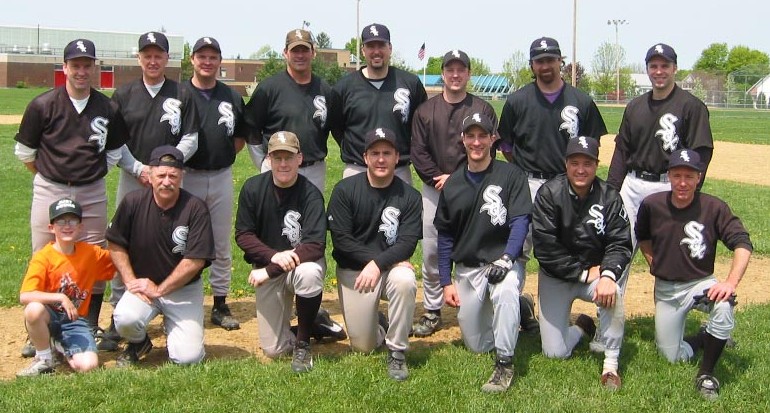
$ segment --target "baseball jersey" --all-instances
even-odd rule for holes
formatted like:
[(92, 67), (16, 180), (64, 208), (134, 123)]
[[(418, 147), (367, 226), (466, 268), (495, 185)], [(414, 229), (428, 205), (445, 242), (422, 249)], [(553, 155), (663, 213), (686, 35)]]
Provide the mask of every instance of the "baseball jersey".
[[(115, 271), (109, 252), (98, 246), (82, 242), (76, 242), (73, 255), (66, 255), (54, 248), (54, 244), (50, 243), (33, 255), (30, 262), (20, 290), (21, 293), (35, 291), (65, 294), (77, 309), (80, 316), (85, 318), (88, 314), (92, 288), (96, 281), (104, 281), (112, 279)], [(49, 306), (57, 312), (65, 312), (60, 304)]]
[(462, 140), (462, 124), (464, 119), (474, 113), (480, 113), (485, 115), (491, 120), (493, 125), (497, 125), (497, 115), (489, 103), (469, 93), (463, 101), (456, 103), (448, 103), (441, 93), (429, 99), (417, 108), (412, 123), (412, 135), (410, 157), (415, 170), (423, 182), (434, 187), (433, 177), (454, 172), (466, 159), (465, 149)]
[(410, 259), (422, 234), (422, 201), (420, 193), (396, 176), (387, 188), (375, 188), (370, 185), (366, 173), (361, 173), (341, 180), (334, 187), (328, 206), (328, 224), (334, 248), (332, 254), (339, 267), (352, 270), (362, 270), (372, 259), (382, 271), (389, 270), (393, 265)]
[(671, 202), (671, 191), (655, 193), (647, 197), (640, 206), (635, 230), (638, 241), (651, 241), (653, 261), (650, 271), (653, 276), (670, 281), (692, 281), (713, 275), (717, 241), (722, 241), (728, 249), (733, 250), (737, 247), (743, 247), (753, 251), (753, 247), (748, 233), (739, 218), (733, 214), (728, 205), (720, 199), (707, 194), (696, 192), (692, 203), (684, 209), (676, 208)]
[(91, 89), (87, 104), (81, 113), (77, 112), (64, 86), (46, 92), (33, 99), (27, 106), (15, 138), (19, 143), (36, 150), (35, 166), (40, 174), (51, 181), (72, 185), (84, 185), (102, 178), (107, 174), (106, 150), (116, 149), (124, 145), (124, 139), (118, 134), (113, 132), (116, 107), (108, 98), (98, 91)]
[(390, 129), (396, 134), (397, 148), (400, 154), (399, 166), (409, 164), (413, 116), (418, 106), (427, 100), (427, 94), (421, 82), (415, 75), (391, 66), (386, 77), (374, 81), (382, 81), (381, 87), (377, 88), (363, 74), (362, 69), (348, 74), (339, 80), (333, 89), (333, 99), (331, 107), (332, 119), (332, 134), (340, 146), (341, 158), (344, 163), (351, 163), (364, 166), (363, 154), (365, 150), (365, 133), (380, 127)]
[(465, 163), (447, 179), (439, 198), (434, 224), (439, 233), (449, 233), (455, 242), (450, 259), (455, 263), (475, 267), (495, 261), (504, 253), (511, 232), (510, 221), (515, 216), (531, 214), (532, 207), (527, 178), (518, 166), (493, 159), (479, 184), (474, 183), (467, 175), (467, 167)]
[(330, 126), (329, 119), (329, 104), (332, 100), (332, 88), (326, 81), (313, 74), (310, 83), (305, 85), (298, 84), (285, 70), (260, 82), (246, 106), (245, 118), (251, 128), (249, 144), (255, 145), (262, 144), (266, 153), (267, 143), (272, 134), (279, 131), (289, 131), (295, 133), (300, 141), (300, 146), (305, 163), (324, 160), (327, 155), (327, 143)]
[(619, 170), (613, 162), (608, 180), (612, 185), (619, 189), (628, 170), (637, 170), (660, 174), (667, 173), (669, 155), (677, 149), (684, 148), (695, 150), (702, 148), (713, 149), (713, 139), (710, 127), (708, 109), (702, 101), (688, 92), (676, 86), (664, 100), (652, 100), (652, 91), (634, 99), (626, 106), (618, 134), (615, 139), (616, 151), (621, 151), (625, 160), (625, 170)]
[(278, 188), (273, 181), (272, 170), (247, 179), (240, 192), (235, 224), (236, 234), (236, 241), (244, 252), (244, 259), (256, 267), (266, 267), (269, 276), (274, 277), (285, 272), (276, 264), (270, 262), (274, 254), (281, 251), (294, 250), (302, 262), (316, 261), (324, 256), (327, 226), (322, 193), (305, 177), (299, 174), (296, 183), (288, 188)]
[(248, 128), (243, 120), (244, 106), (242, 97), (224, 83), (217, 81), (213, 89), (203, 90), (199, 89), (192, 84), (190, 79), (181, 84), (193, 97), (199, 117), (200, 127), (198, 134), (198, 148), (191, 158), (186, 162), (186, 166), (199, 170), (216, 170), (228, 167), (234, 163), (236, 154), (234, 138), (246, 138), (248, 134)]
[(607, 133), (604, 121), (596, 105), (589, 96), (577, 88), (565, 83), (559, 95), (553, 103), (549, 102), (534, 81), (508, 96), (502, 110), (498, 130), (501, 140), (512, 146), (513, 162), (527, 172), (537, 172), (557, 175), (565, 172), (564, 156), (568, 140), (580, 136), (592, 137), (598, 140)]
[(198, 132), (199, 126), (198, 116), (192, 94), (173, 80), (165, 79), (164, 83), (157, 95), (153, 98), (145, 87), (142, 79), (137, 79), (117, 89), (112, 98), (117, 105), (119, 114), (116, 131), (125, 141), (132, 155), (143, 164), (149, 163), (151, 151), (159, 146), (166, 145), (176, 146), (184, 135)]
[(566, 175), (560, 175), (541, 186), (536, 196), (533, 208), (533, 229), (532, 236), (535, 256), (538, 260), (541, 270), (545, 275), (567, 281), (576, 282), (581, 281), (581, 272), (599, 264), (601, 271), (610, 270), (615, 276), (615, 280), (620, 280), (625, 268), (630, 263), (632, 246), (630, 227), (620, 194), (600, 178), (596, 177), (585, 199), (580, 199), (573, 190)]
[(155, 204), (152, 187), (128, 193), (120, 204), (106, 232), (106, 240), (123, 248), (127, 251), (132, 267), (137, 278), (148, 278), (160, 285), (172, 272), (182, 259), (205, 259), (205, 265), (187, 284), (193, 283), (198, 280), (202, 271), (215, 258), (210, 216), (205, 203), (181, 188), (179, 198), (174, 206), (166, 211)]

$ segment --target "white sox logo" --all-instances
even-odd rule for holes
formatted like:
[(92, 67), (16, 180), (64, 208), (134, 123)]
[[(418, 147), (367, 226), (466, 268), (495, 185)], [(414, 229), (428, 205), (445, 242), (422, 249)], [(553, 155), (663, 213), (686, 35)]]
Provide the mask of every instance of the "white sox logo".
[(87, 52), (87, 49), (83, 42), (84, 41), (77, 41), (76, 43), (76, 47), (82, 52), (84, 53)]
[(162, 106), (165, 113), (160, 120), (161, 124), (164, 121), (168, 121), (169, 125), (171, 129), (171, 133), (175, 135), (179, 133), (181, 128), (181, 101), (177, 99), (171, 98), (167, 98), (164, 102)]
[(474, 113), (472, 116), (472, 120), (476, 122), (482, 122), (481, 119), (480, 114), (478, 113)]
[(221, 116), (218, 121), (218, 125), (223, 123), (227, 129), (227, 136), (232, 136), (234, 132), (234, 126), (235, 122), (233, 110), (231, 102), (221, 102), (218, 107), (218, 111)]
[(410, 93), (408, 89), (402, 88), (398, 88), (394, 93), (394, 99), (396, 103), (393, 108), (393, 112), (400, 112), (401, 116), (401, 120), (403, 124), (406, 124), (408, 120), (410, 107)]
[(481, 207), (479, 213), (487, 212), (490, 217), (490, 221), (492, 225), (503, 225), (506, 223), (507, 211), (499, 195), (502, 190), (501, 186), (494, 185), (488, 185), (485, 189), (482, 196), (485, 202)]
[(459, 52), (460, 51), (456, 49), (451, 52), (454, 57), (459, 59), (461, 57)]
[(578, 138), (578, 142), (584, 149), (588, 149), (589, 146), (587, 141), (586, 138), (587, 137), (582, 136)]
[(155, 43), (157, 42), (155, 36), (153, 35), (155, 34), (151, 32), (147, 34), (147, 40), (151, 42), (151, 43)]
[(605, 226), (604, 217), (601, 211), (603, 210), (604, 206), (597, 204), (593, 204), (589, 209), (589, 214), (593, 219), (586, 221), (587, 224), (593, 225), (596, 230), (597, 235), (603, 235), (605, 232)]
[(561, 117), (563, 121), (560, 125), (559, 130), (565, 130), (569, 135), (570, 139), (577, 137), (579, 128), (579, 120), (578, 115), (579, 111), (575, 106), (567, 105), (561, 112)]
[(284, 215), (283, 224), (282, 235), (286, 236), (289, 242), (292, 247), (296, 247), (300, 243), (301, 239), (301, 226), (299, 222), (301, 215), (298, 211), (290, 210)]
[(662, 45), (659, 44), (655, 46), (655, 51), (660, 54), (662, 54), (664, 53), (664, 49), (663, 49)]
[(370, 33), (374, 36), (378, 36), (379, 34), (377, 29), (375, 25), (371, 25), (369, 29)]
[(688, 246), (690, 253), (690, 257), (696, 259), (703, 259), (706, 251), (706, 247), (704, 244), (704, 238), (701, 231), (704, 229), (704, 225), (696, 221), (691, 221), (684, 225), (684, 232), (688, 236), (680, 241), (680, 245), (684, 244)]
[(325, 96), (318, 95), (313, 98), (313, 105), (316, 109), (313, 115), (313, 119), (319, 119), (320, 124), (322, 128), (325, 127), (326, 122), (327, 118), (327, 109)]
[(541, 48), (543, 49), (547, 49), (548, 47), (547, 42), (545, 40), (541, 40), (540, 45)]
[(189, 226), (179, 226), (174, 229), (172, 236), (172, 240), (176, 246), (172, 250), (173, 253), (184, 254), (186, 250), (186, 246), (189, 229)]
[(655, 136), (660, 138), (663, 146), (663, 150), (670, 153), (677, 149), (679, 141), (679, 137), (676, 131), (675, 123), (679, 120), (674, 114), (667, 113), (659, 119), (660, 130), (656, 131)]
[(107, 128), (109, 120), (101, 116), (97, 116), (91, 121), (90, 125), (91, 129), (94, 134), (89, 137), (88, 141), (95, 143), (99, 154), (105, 149), (108, 129)]
[(303, 36), (301, 30), (297, 29), (296, 31), (295, 29), (295, 36), (296, 40), (303, 40)]
[(213, 44), (213, 43), (209, 37), (205, 37), (204, 36), (203, 41), (208, 44)]
[(377, 229), (384, 234), (387, 246), (391, 246), (394, 245), (396, 241), (398, 233), (400, 210), (394, 207), (386, 207), (381, 214), (381, 219), (382, 223)]

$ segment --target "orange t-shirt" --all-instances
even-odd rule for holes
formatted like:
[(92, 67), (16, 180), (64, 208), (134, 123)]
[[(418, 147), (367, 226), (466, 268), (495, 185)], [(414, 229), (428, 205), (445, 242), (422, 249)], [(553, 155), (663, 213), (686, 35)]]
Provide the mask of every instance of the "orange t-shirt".
[[(63, 293), (68, 296), (78, 310), (78, 314), (83, 317), (87, 316), (91, 297), (91, 291), (95, 281), (104, 281), (112, 279), (116, 271), (108, 251), (98, 246), (82, 242), (76, 242), (73, 255), (66, 255), (56, 250), (51, 242), (32, 256), (20, 292), (29, 292), (36, 291), (58, 293)], [(61, 305), (55, 305), (53, 310), (62, 311)]]

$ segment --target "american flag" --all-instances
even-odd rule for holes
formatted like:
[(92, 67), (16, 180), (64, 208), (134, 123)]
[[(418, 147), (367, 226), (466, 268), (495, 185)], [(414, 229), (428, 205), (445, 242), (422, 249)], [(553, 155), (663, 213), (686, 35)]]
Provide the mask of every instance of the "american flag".
[(425, 44), (424, 42), (419, 50), (417, 55), (420, 60), (423, 60), (425, 56)]

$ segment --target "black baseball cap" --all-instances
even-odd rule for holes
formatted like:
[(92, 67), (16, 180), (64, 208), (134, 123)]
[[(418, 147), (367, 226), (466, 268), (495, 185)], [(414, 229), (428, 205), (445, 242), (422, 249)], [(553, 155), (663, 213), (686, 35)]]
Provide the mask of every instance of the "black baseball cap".
[(394, 148), (397, 148), (396, 137), (395, 133), (391, 130), (387, 128), (377, 128), (370, 131), (365, 135), (365, 150), (368, 150), (371, 146), (380, 141), (386, 141), (390, 143)]
[(380, 41), (390, 43), (390, 33), (388, 28), (384, 25), (377, 23), (372, 23), (364, 28), (361, 35), (362, 43), (365, 44), (374, 41)]
[(177, 148), (170, 145), (164, 145), (155, 148), (151, 153), (151, 156), (148, 165), (153, 166), (166, 166), (178, 168), (184, 168), (184, 157), (181, 151)]
[(670, 155), (668, 168), (669, 170), (675, 167), (687, 167), (695, 170), (699, 172), (703, 172), (703, 168), (699, 154), (691, 149), (680, 149), (675, 151)]
[(138, 41), (138, 50), (140, 51), (149, 46), (155, 46), (160, 48), (164, 52), (168, 53), (169, 49), (169, 44), (168, 40), (164, 34), (160, 32), (148, 32), (141, 35)]
[(533, 41), (530, 47), (530, 60), (535, 60), (546, 57), (563, 58), (559, 43), (555, 39), (548, 37), (542, 37)]
[(63, 198), (53, 203), (49, 207), (49, 219), (51, 224), (58, 218), (62, 216), (67, 214), (71, 214), (76, 215), (78, 219), (82, 219), (82, 209), (80, 204), (73, 200), (69, 198)]
[(66, 44), (64, 51), (64, 61), (81, 57), (85, 57), (96, 60), (96, 54), (95, 47), (93, 42), (87, 39), (76, 39)]
[(580, 154), (585, 155), (595, 160), (599, 161), (599, 144), (597, 140), (591, 137), (583, 136), (569, 139), (565, 154), (565, 159), (573, 155)]
[(481, 113), (474, 113), (463, 118), (462, 129), (463, 133), (467, 131), (470, 127), (474, 126), (478, 126), (480, 127), (489, 134), (493, 134), (494, 126), (491, 120), (485, 115)]
[(672, 63), (677, 64), (677, 55), (673, 48), (670, 46), (662, 43), (658, 43), (650, 48), (647, 52), (645, 59), (646, 65), (653, 58), (657, 56), (663, 57), (663, 58)]
[(208, 47), (214, 49), (217, 53), (221, 54), (221, 50), (220, 46), (218, 42), (215, 38), (211, 37), (203, 37), (198, 39), (194, 45), (191, 53), (195, 53), (204, 47)]
[(441, 68), (443, 69), (446, 65), (452, 61), (459, 61), (462, 63), (470, 70), (471, 66), (469, 56), (463, 51), (455, 49), (448, 52), (444, 55)]

